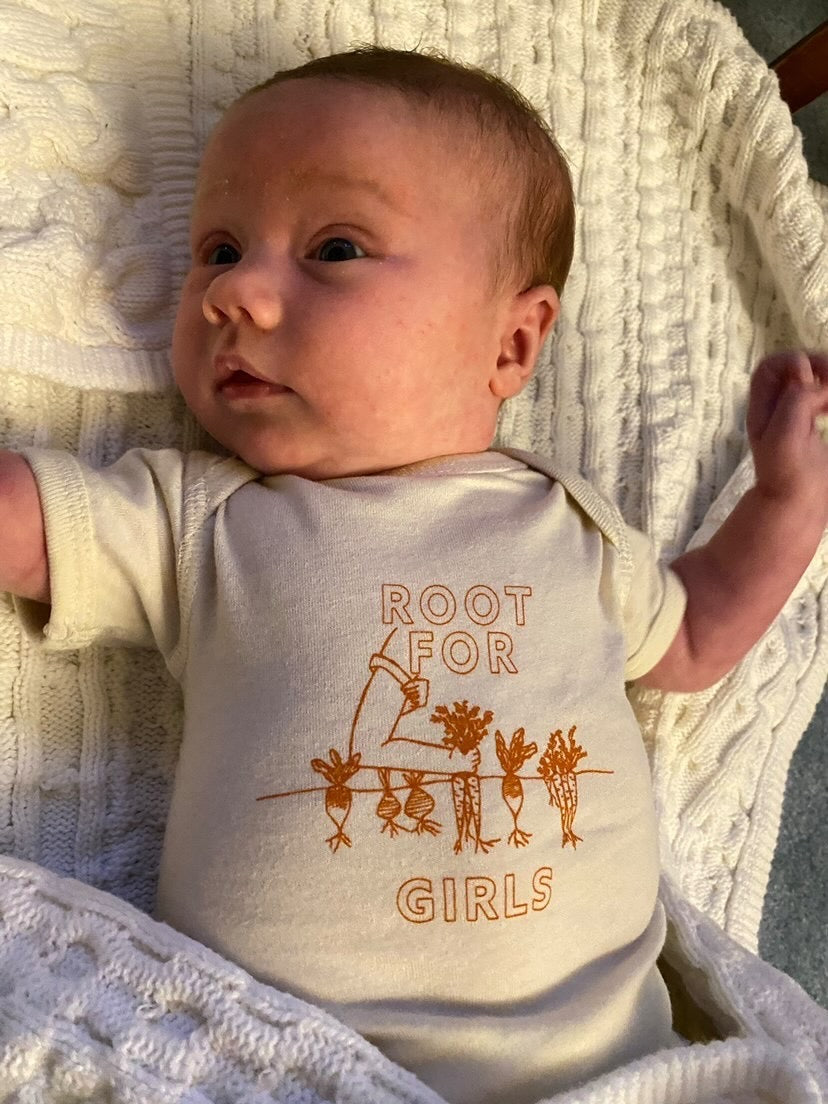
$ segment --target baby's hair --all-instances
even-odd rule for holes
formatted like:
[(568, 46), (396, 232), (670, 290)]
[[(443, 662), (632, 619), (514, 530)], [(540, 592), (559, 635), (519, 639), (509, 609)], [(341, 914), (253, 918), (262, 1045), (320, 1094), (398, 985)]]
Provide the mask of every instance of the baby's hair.
[(278, 83), (295, 79), (325, 77), (396, 90), (416, 107), (438, 117), (442, 133), (471, 159), (479, 185), (480, 225), (499, 227), (492, 236), (491, 296), (495, 299), (547, 283), (561, 296), (573, 256), (575, 216), (572, 181), (566, 161), (543, 117), (519, 91), (503, 79), (483, 69), (451, 59), (434, 48), (424, 52), (401, 50), (366, 44), (349, 51), (316, 58), (294, 68), (281, 71), (245, 92), (237, 102)]

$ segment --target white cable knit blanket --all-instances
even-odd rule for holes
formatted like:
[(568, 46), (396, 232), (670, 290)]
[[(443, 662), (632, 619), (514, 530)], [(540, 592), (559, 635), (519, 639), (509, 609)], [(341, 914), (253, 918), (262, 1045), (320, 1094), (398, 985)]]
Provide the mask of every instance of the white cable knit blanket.
[[(649, 532), (667, 560), (708, 539), (753, 480), (744, 424), (749, 374), (763, 354), (783, 347), (828, 348), (828, 190), (808, 178), (799, 135), (772, 74), (726, 11), (712, 0), (302, 0), (0, 0), (0, 447), (54, 446), (103, 467), (132, 447), (214, 448), (173, 389), (168, 359), (176, 297), (188, 261), (187, 215), (199, 150), (223, 107), (273, 70), (370, 41), (405, 49), (433, 46), (505, 76), (545, 114), (571, 164), (578, 216), (575, 255), (559, 318), (527, 390), (504, 405), (496, 445), (553, 453), (617, 502), (627, 521)], [(155, 651), (93, 648), (64, 655), (42, 655), (24, 639), (5, 594), (0, 610), (0, 1100), (263, 1104), (440, 1104), (434, 1093), (322, 1011), (268, 987), (188, 938), (149, 918), (181, 727), (181, 694)], [(756, 958), (757, 936), (790, 759), (828, 677), (828, 537), (780, 616), (743, 662), (719, 684), (697, 695), (632, 694), (653, 768), (664, 868), (661, 891), (669, 921), (665, 955), (675, 1007), (701, 1008), (721, 1040), (660, 1052), (555, 1098), (555, 1104), (828, 1104), (828, 1016), (792, 980)]]

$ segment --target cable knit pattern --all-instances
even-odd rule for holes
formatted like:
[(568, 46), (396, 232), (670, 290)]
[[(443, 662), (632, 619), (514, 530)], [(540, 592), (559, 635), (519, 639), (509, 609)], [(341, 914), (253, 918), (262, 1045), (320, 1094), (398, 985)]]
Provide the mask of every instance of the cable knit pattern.
[[(617, 503), (627, 521), (650, 533), (666, 560), (708, 539), (753, 480), (744, 426), (749, 374), (762, 354), (789, 346), (828, 348), (828, 189), (809, 179), (800, 137), (771, 73), (726, 10), (712, 0), (425, 0), (304, 0), (140, 0), (4, 0), (0, 41), (0, 340), (3, 368), (0, 447), (60, 446), (101, 467), (132, 447), (214, 448), (173, 388), (168, 359), (176, 297), (188, 263), (187, 216), (199, 152), (213, 123), (234, 97), (275, 69), (367, 42), (403, 48), (435, 46), (511, 80), (547, 117), (571, 164), (578, 214), (575, 255), (558, 322), (525, 392), (503, 405), (496, 445), (553, 453)], [(1, 595), (0, 623), (0, 1100), (234, 1102), (436, 1104), (436, 1095), (324, 1012), (265, 986), (202, 946), (149, 918), (181, 729), (181, 694), (155, 651), (91, 648), (67, 655), (42, 655), (24, 640), (7, 595)], [(660, 823), (668, 933), (664, 956), (723, 1040), (658, 1053), (555, 1098), (555, 1104), (747, 1104), (828, 1104), (828, 1032), (825, 1013), (791, 980), (754, 956), (790, 758), (828, 677), (828, 540), (824, 542), (777, 621), (740, 665), (716, 686), (693, 696), (637, 690), (631, 696), (651, 759)]]
[[(49, 1104), (88, 1101), (265, 1104), (445, 1104), (440, 1097), (366, 1041), (320, 1009), (263, 985), (203, 946), (112, 896), (18, 860), (0, 865), (0, 1083), (4, 1100), (25, 1099), (4, 1093), (26, 1086), (26, 1102)], [(806, 995), (790, 978), (752, 956), (678, 897), (667, 877), (661, 889), (669, 911), (682, 916), (683, 937), (671, 951), (692, 975), (702, 964), (709, 968), (709, 990), (721, 1028), (747, 1035), (680, 1049), (664, 1050), (550, 1099), (551, 1104), (758, 1104), (818, 1104), (828, 1099), (828, 1017), (808, 1014)]]

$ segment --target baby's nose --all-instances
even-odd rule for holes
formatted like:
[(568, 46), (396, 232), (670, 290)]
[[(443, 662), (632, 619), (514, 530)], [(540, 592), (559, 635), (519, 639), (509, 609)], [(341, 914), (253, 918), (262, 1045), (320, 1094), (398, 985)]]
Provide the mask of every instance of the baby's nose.
[(281, 297), (272, 277), (258, 268), (247, 266), (242, 262), (214, 278), (205, 293), (202, 306), (205, 319), (217, 326), (229, 320), (237, 324), (246, 320), (262, 330), (269, 330), (277, 325), (282, 313)]

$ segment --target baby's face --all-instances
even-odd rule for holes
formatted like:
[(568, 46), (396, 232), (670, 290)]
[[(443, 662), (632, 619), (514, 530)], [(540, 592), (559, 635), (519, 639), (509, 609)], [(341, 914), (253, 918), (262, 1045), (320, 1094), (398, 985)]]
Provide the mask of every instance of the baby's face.
[[(191, 221), (192, 266), (181, 295), (172, 348), (175, 380), (194, 415), (215, 439), (265, 475), (288, 472), (314, 479), (380, 471), (440, 455), (486, 450), (492, 442), (500, 399), (521, 390), (496, 370), (506, 309), (484, 301), (488, 256), (485, 229), (475, 223), (474, 191), (442, 147), (406, 114), (402, 103), (347, 84), (305, 79), (280, 84), (233, 106), (211, 135), (200, 167)], [(233, 363), (220, 360), (225, 355), (242, 357), (265, 384), (221, 387)], [(375, 180), (386, 199), (355, 183), (346, 185), (343, 178)]]

